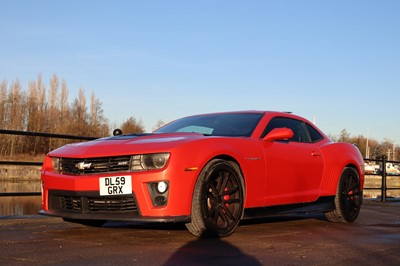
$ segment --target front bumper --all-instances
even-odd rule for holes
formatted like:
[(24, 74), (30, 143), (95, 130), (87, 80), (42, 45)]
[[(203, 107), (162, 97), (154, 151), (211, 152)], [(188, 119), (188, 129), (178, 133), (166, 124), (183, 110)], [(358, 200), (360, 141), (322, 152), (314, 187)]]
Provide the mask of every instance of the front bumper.
[(165, 216), (161, 217), (151, 216), (142, 216), (137, 204), (136, 198), (134, 194), (128, 195), (105, 196), (100, 196), (98, 191), (77, 191), (55, 190), (48, 190), (47, 196), (48, 202), (48, 210), (42, 210), (38, 213), (45, 215), (56, 216), (69, 219), (84, 220), (103, 220), (126, 221), (157, 222), (190, 222), (190, 215), (178, 216)]
[[(74, 176), (55, 173), (51, 171), (42, 170), (41, 176), (42, 182), (42, 209), (41, 213), (51, 215), (74, 219), (139, 220), (155, 219), (169, 221), (187, 221), (190, 216), (191, 210), (191, 204), (193, 188), (196, 181), (197, 172), (189, 171), (185, 171), (170, 166), (169, 168), (158, 171), (149, 171), (137, 173), (128, 172), (120, 173), (110, 173)], [(100, 185), (99, 180), (105, 177), (113, 177), (118, 176), (131, 176), (131, 183), (132, 189), (130, 193), (121, 195), (102, 195), (105, 193), (100, 193)], [(163, 181), (168, 182), (168, 190), (165, 192), (157, 192), (155, 184)], [(160, 198), (165, 198), (161, 205), (157, 200)]]
[(97, 214), (95, 215), (91, 214), (63, 212), (61, 211), (51, 211), (39, 210), (39, 214), (43, 215), (60, 217), (68, 219), (81, 220), (96, 220), (119, 221), (141, 222), (148, 223), (176, 223), (180, 222), (187, 223), (191, 221), (190, 216), (165, 216), (161, 218), (157, 217), (146, 216), (148, 217), (139, 216), (133, 217), (126, 214), (115, 214), (111, 215), (107, 214)]

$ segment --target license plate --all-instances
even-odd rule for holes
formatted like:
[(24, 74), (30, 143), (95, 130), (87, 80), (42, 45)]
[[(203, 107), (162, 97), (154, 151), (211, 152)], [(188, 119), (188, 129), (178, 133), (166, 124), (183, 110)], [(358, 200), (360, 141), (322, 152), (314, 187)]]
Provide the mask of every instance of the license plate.
[(100, 195), (102, 196), (115, 195), (119, 195), (132, 194), (132, 189), (131, 176), (113, 176), (111, 177), (100, 177), (99, 179), (100, 191)]

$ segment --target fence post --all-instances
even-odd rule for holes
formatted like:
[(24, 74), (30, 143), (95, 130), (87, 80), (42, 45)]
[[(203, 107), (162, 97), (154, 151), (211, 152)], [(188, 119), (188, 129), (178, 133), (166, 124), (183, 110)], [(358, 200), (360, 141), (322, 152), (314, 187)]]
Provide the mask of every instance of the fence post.
[(386, 175), (387, 177), (386, 170), (387, 157), (388, 156), (384, 155), (382, 157), (382, 178), (381, 195), (381, 200), (382, 202), (386, 202)]

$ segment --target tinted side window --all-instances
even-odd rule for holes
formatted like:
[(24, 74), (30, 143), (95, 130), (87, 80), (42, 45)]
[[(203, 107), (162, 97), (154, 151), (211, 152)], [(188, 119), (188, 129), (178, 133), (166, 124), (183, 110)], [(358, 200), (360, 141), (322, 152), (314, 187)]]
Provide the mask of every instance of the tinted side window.
[(316, 142), (323, 139), (323, 137), (315, 128), (308, 124), (306, 124), (307, 129), (311, 140), (312, 142)]
[(276, 128), (288, 128), (292, 130), (294, 134), (294, 135), (290, 140), (290, 141), (301, 142), (310, 142), (310, 137), (305, 126), (305, 123), (301, 121), (294, 119), (282, 117), (275, 117), (269, 122), (262, 135), (262, 138), (266, 136), (270, 131)]

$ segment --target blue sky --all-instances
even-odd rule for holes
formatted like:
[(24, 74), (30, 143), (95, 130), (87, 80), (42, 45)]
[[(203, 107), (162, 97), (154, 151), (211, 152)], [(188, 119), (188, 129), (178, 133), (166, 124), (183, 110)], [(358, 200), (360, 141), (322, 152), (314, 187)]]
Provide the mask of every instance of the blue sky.
[(71, 98), (77, 97), (79, 88), (84, 88), (87, 99), (93, 91), (102, 102), (105, 115), (110, 121), (118, 124), (132, 116), (143, 121), (149, 132), (159, 119), (166, 122), (186, 115), (219, 111), (258, 109), (263, 110), (291, 111), (312, 120), (325, 132), (336, 135), (344, 128), (353, 135), (365, 135), (381, 140), (387, 138), (400, 144), (400, 15), (400, 1), (337, 0), (333, 1), (290, 0), (262, 1), (54, 1), (8, 1), (0, 0), (0, 80), (12, 81), (18, 78), (24, 87), (40, 73), (47, 82), (53, 74), (66, 80)]

